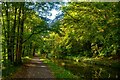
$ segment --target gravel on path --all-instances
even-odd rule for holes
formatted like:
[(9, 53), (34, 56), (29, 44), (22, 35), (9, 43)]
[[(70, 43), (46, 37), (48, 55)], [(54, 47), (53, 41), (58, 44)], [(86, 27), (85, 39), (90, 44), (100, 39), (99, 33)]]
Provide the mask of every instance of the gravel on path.
[(34, 57), (31, 61), (23, 65), (21, 69), (14, 74), (13, 74), (12, 78), (45, 78), (54, 79), (54, 77), (52, 73), (49, 68), (48, 68), (46, 64), (45, 64), (41, 61), (40, 61), (39, 57)]

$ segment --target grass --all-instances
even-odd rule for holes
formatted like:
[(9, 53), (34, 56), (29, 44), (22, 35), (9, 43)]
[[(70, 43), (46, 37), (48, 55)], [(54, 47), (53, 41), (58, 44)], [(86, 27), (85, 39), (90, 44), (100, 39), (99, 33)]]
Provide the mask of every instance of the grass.
[(57, 78), (78, 78), (78, 76), (76, 76), (69, 71), (64, 69), (64, 68), (59, 66), (51, 61), (47, 59), (39, 59), (48, 65), (50, 69), (53, 73), (56, 79)]
[[(11, 65), (12, 64), (8, 61), (4, 62), (4, 64), (6, 66), (2, 66), (2, 80), (10, 78), (12, 75), (13, 74), (20, 69), (22, 65), (17, 66)], [(23, 57), (22, 60), (23, 64), (24, 64), (31, 60), (32, 58), (27, 56), (25, 57)]]
[(22, 60), (23, 64), (24, 64), (31, 60), (33, 56), (28, 57), (30, 56), (28, 56), (24, 56), (26, 57), (22, 57)]
[(2, 72), (2, 79), (7, 79), (8, 78), (18, 70), (21, 66), (16, 66), (10, 65), (7, 67), (3, 67)]

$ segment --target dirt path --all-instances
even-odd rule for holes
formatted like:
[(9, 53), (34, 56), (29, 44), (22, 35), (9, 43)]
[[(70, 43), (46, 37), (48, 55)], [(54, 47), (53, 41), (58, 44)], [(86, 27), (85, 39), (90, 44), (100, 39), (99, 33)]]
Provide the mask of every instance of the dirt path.
[(25, 64), (24, 63), (24, 67), (23, 65), (22, 68), (16, 73), (11, 77), (14, 78), (52, 78), (53, 79), (54, 78), (53, 75), (49, 69), (46, 65), (47, 64), (42, 63), (42, 61), (40, 61), (39, 57), (34, 57), (29, 63)]

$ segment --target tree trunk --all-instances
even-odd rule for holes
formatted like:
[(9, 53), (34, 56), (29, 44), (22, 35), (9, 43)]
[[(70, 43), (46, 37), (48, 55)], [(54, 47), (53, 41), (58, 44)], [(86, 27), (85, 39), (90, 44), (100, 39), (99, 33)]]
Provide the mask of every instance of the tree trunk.
[(35, 50), (36, 50), (34, 46), (33, 51), (33, 56), (35, 56)]
[(17, 32), (18, 32), (17, 39), (16, 52), (16, 58), (17, 64), (21, 64), (22, 62), (21, 58), (22, 54), (22, 49), (23, 35), (24, 24), (25, 18), (25, 12), (24, 7), (25, 3), (23, 2), (24, 3), (20, 3), (19, 13), (18, 20), (18, 24), (19, 22)]
[[(4, 8), (2, 7), (3, 11), (2, 9), (2, 27), (3, 25), (2, 29), (2, 33), (4, 36), (4, 41), (2, 41), (2, 52), (4, 53), (3, 56), (4, 61), (6, 61), (6, 37), (7, 39), (6, 32), (6, 28), (4, 20), (5, 21), (3, 14), (4, 12)], [(5, 5), (4, 2), (2, 6), (4, 6)]]
[(14, 51), (15, 39), (15, 35), (16, 23), (16, 18), (17, 12), (17, 8), (15, 6), (15, 13), (13, 14), (15, 14), (14, 18), (14, 22), (11, 32), (11, 36), (10, 40), (11, 44), (11, 55), (12, 59), (11, 57), (13, 63), (14, 61)]
[(19, 44), (20, 52), (20, 58), (22, 55), (22, 48), (23, 36), (24, 25), (25, 15), (24, 7), (24, 3), (22, 3), (22, 16), (20, 29), (20, 46)]
[(20, 50), (20, 23), (21, 11), (21, 4), (19, 8), (18, 23), (17, 32), (17, 37), (16, 50), (16, 64), (19, 65), (17, 64), (21, 63), (21, 57), (20, 53), (21, 55)]
[(29, 51), (29, 55), (32, 55), (32, 47), (33, 43), (30, 43)]
[(8, 3), (6, 1), (6, 13), (7, 25), (7, 47), (8, 59), (9, 60), (12, 62), (12, 59), (10, 46), (10, 20), (9, 16), (10, 16), (8, 11), (9, 7)]
[(23, 45), (22, 56), (23, 58), (25, 55), (25, 45)]

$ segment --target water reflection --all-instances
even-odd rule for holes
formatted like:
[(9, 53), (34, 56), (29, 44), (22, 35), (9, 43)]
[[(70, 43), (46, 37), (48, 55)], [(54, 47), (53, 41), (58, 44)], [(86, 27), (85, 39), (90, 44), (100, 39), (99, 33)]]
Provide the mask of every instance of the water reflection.
[(81, 78), (87, 79), (100, 78), (119, 78), (120, 76), (120, 74), (119, 69), (115, 69), (103, 66), (93, 65), (88, 64), (80, 62), (75, 62), (68, 60), (54, 60), (54, 62), (58, 64), (58, 65), (63, 67), (67, 70), (71, 71), (74, 75), (76, 75)]

